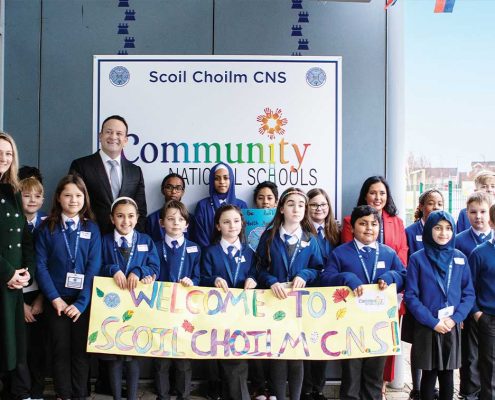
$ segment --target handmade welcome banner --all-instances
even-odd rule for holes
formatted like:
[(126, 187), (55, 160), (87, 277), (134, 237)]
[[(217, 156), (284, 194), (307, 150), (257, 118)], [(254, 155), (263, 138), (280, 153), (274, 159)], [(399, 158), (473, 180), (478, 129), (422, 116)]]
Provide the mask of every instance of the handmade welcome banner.
[(139, 284), (136, 290), (126, 291), (119, 289), (111, 278), (96, 277), (94, 281), (87, 352), (154, 357), (204, 359), (230, 359), (234, 358), (255, 359), (303, 359), (324, 360), (392, 355), (400, 352), (398, 317), (395, 284), (383, 291), (378, 290), (377, 285), (365, 285), (364, 294), (358, 298), (346, 287), (290, 289), (286, 300), (279, 300), (272, 295), (271, 290), (246, 290), (235, 289), (225, 292), (221, 289), (201, 287), (184, 288), (179, 284), (158, 281), (148, 285)]

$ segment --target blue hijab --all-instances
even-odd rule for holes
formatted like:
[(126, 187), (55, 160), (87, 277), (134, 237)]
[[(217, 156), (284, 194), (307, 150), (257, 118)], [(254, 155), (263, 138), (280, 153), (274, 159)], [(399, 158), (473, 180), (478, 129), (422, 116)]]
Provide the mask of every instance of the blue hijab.
[[(430, 262), (444, 279), (447, 274), (448, 268), (453, 259), (455, 250), (455, 222), (451, 214), (445, 211), (433, 211), (428, 217), (425, 223), (422, 236), (425, 254)], [(433, 240), (432, 231), (434, 226), (443, 220), (447, 221), (452, 226), (452, 238), (446, 245), (440, 245)]]
[[(234, 174), (232, 168), (228, 164), (224, 163), (218, 163), (211, 169), (209, 179), (209, 191), (210, 199), (212, 200), (214, 209), (218, 209), (221, 205), (220, 200), (224, 200), (228, 204), (233, 204), (233, 202), (236, 198), (235, 193), (235, 179)], [(230, 183), (227, 193), (223, 194), (217, 193), (215, 189), (215, 172), (220, 169), (226, 169), (229, 175)]]

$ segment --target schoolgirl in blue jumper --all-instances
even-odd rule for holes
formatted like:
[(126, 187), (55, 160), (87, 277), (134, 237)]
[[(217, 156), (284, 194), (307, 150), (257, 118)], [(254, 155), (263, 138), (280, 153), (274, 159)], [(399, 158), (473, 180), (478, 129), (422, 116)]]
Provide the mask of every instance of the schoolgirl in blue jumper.
[[(473, 317), (477, 324), (478, 338), (478, 364), (480, 375), (480, 390), (478, 394), (480, 400), (490, 400), (495, 398), (495, 381), (494, 377), (495, 365), (495, 295), (495, 287), (493, 283), (495, 280), (495, 239), (491, 239), (476, 247), (471, 253), (468, 259), (471, 270), (473, 285), (476, 295), (476, 300), (471, 311)], [(490, 219), (489, 223), (491, 228), (495, 230), (495, 205), (490, 206)]]
[[(230, 288), (253, 289), (258, 285), (255, 279), (256, 271), (256, 258), (255, 254), (245, 241), (245, 222), (241, 210), (233, 205), (227, 204), (219, 207), (215, 212), (214, 221), (215, 230), (212, 236), (212, 245), (208, 246), (203, 252), (201, 264), (201, 286), (220, 288), (227, 292)], [(247, 360), (220, 360), (219, 364), (226, 388), (222, 397), (225, 400), (249, 400), (250, 398), (247, 384), (248, 370)]]
[[(408, 258), (417, 251), (423, 249), (422, 235), (425, 222), (432, 211), (443, 210), (444, 204), (444, 199), (442, 193), (437, 189), (429, 189), (422, 193), (419, 198), (419, 203), (414, 215), (415, 222), (406, 228), (406, 235), (408, 247)], [(413, 348), (411, 347), (410, 363), (412, 382), (412, 389), (410, 393), (410, 399), (416, 400), (420, 400), (420, 390), (421, 370), (416, 367), (416, 362), (413, 356)], [(402, 320), (401, 333), (401, 340), (412, 344), (415, 322), (410, 312), (406, 312)]]
[[(479, 191), (470, 195), (467, 200), (466, 214), (470, 225), (467, 229), (456, 235), (455, 245), (456, 249), (460, 250), (468, 258), (472, 251), (478, 246), (492, 238), (492, 234), (489, 222), (489, 213), (490, 207), (493, 202), (492, 195), (483, 191)], [(461, 332), (461, 357), (460, 380), (460, 393), (468, 399), (477, 398), (481, 389), (480, 376), (480, 371), (478, 367), (478, 324), (470, 315), (464, 322), (463, 328)]]
[(93, 215), (91, 211), (89, 197), (83, 180), (78, 175), (66, 175), (57, 185), (50, 214), (35, 233), (35, 249), (37, 266), (36, 279), (46, 301), (44, 309), (51, 342), (51, 352), (53, 363), (53, 374), (56, 397), (62, 399), (82, 399), (88, 396), (87, 385), (90, 363), (89, 354), (85, 352), (89, 320), (89, 307), (93, 278), (99, 273), (101, 265), (101, 239), (98, 227), (93, 221)]
[[(175, 200), (170, 200), (161, 208), (160, 223), (165, 232), (164, 238), (155, 243), (160, 259), (160, 268), (159, 281), (179, 283), (186, 287), (199, 285), (200, 275), (200, 264), (201, 250), (197, 244), (185, 238), (184, 234), (190, 221), (190, 216), (184, 204)], [(170, 388), (169, 371), (173, 363), (175, 373), (175, 388), (177, 392), (177, 399), (190, 399), (192, 370), (190, 359), (154, 358), (153, 363), (156, 390), (158, 400), (171, 399), (169, 394)]]
[(405, 296), (405, 301), (408, 309), (416, 320), (413, 341), (413, 354), (422, 373), (420, 393), (422, 400), (433, 400), (435, 383), (439, 379), (439, 399), (453, 399), (453, 370), (459, 368), (461, 363), (460, 344), (460, 324), (467, 317), (475, 299), (468, 262), (464, 254), (455, 248), (455, 222), (451, 215), (444, 211), (434, 211), (429, 215), (423, 230), (423, 249), (413, 254), (409, 260)]
[[(300, 189), (292, 187), (284, 191), (279, 200), (274, 218), (261, 237), (258, 245), (257, 252), (259, 257), (258, 276), (258, 283), (261, 288), (270, 288), (275, 296), (282, 300), (287, 298), (288, 288), (298, 289), (314, 283), (323, 264), (314, 226), (309, 218), (308, 205), (308, 199), (305, 193)], [(303, 360), (272, 360), (270, 364), (270, 374), (274, 392), (277, 399), (284, 399), (286, 391), (286, 382), (289, 381), (290, 400), (299, 400), (301, 394), (303, 379)]]
[[(104, 236), (102, 242), (102, 261), (101, 276), (112, 277), (119, 288), (125, 290), (131, 290), (136, 288), (138, 283), (151, 284), (159, 274), (160, 270), (158, 255), (154, 244), (149, 236), (138, 232), (134, 229), (138, 220), (138, 207), (134, 200), (128, 197), (120, 197), (115, 200), (111, 206), (110, 220), (114, 226), (114, 231)], [(123, 368), (125, 362), (126, 375), (127, 399), (136, 400), (138, 396), (139, 366), (139, 361), (137, 357), (130, 356), (106, 355), (102, 357), (108, 361), (110, 386), (114, 399), (120, 399), (122, 390), (122, 378)]]
[[(185, 192), (185, 181), (183, 177), (176, 173), (170, 173), (162, 180), (161, 187), (161, 192), (164, 197), (164, 205), (171, 200), (178, 201), (180, 202)], [(155, 242), (161, 241), (165, 235), (165, 231), (160, 222), (163, 206), (147, 216), (145, 231), (152, 239)], [(194, 216), (189, 212), (189, 222), (185, 232), (184, 231), (184, 236), (188, 239), (194, 240)]]
[(242, 209), (247, 208), (247, 204), (243, 200), (236, 198), (235, 191), (235, 177), (232, 168), (228, 165), (224, 163), (218, 163), (210, 170), (209, 185), (209, 196), (199, 201), (196, 207), (195, 214), (195, 240), (202, 248), (208, 246), (211, 242), (211, 238), (214, 231), (214, 216), (217, 209), (223, 204), (229, 204), (234, 205)]
[[(331, 253), (338, 245), (340, 241), (340, 229), (334, 217), (330, 199), (326, 191), (320, 188), (315, 188), (310, 190), (307, 194), (309, 201), (309, 215), (312, 222), (317, 233), (317, 238), (323, 261), (325, 265)], [(326, 374), (327, 361), (315, 360), (311, 361), (304, 361), (304, 375), (301, 400), (325, 400), (323, 393), (324, 386), (326, 381)], [(311, 286), (320, 286), (318, 282)]]
[[(406, 271), (395, 251), (386, 245), (377, 242), (380, 230), (380, 225), (378, 211), (371, 206), (363, 205), (354, 208), (350, 218), (353, 240), (336, 248), (331, 254), (320, 279), (322, 286), (349, 286), (355, 296), (361, 296), (364, 291), (363, 284), (378, 284), (378, 289), (383, 290), (394, 282), (399, 293), (404, 287)], [(386, 357), (373, 357), (342, 360), (342, 380), (340, 390), (340, 399), (347, 400), (353, 399), (380, 400), (382, 396), (382, 380)]]

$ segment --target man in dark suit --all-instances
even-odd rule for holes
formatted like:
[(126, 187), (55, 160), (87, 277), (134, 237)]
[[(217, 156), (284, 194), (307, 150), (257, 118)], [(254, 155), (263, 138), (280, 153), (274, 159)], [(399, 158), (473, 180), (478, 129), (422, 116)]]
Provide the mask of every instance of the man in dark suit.
[(147, 213), (143, 175), (140, 167), (131, 163), (122, 156), (122, 151), (128, 141), (128, 125), (124, 118), (115, 114), (104, 120), (99, 135), (101, 149), (94, 154), (74, 160), (70, 167), (70, 173), (77, 173), (82, 177), (87, 187), (93, 211), (102, 234), (110, 233), (114, 229), (110, 220), (110, 207), (116, 197), (126, 196), (134, 199), (138, 205), (139, 217), (136, 229), (144, 233)]
[[(122, 152), (128, 141), (128, 125), (124, 118), (115, 114), (104, 120), (99, 135), (101, 149), (94, 154), (74, 160), (70, 167), (70, 173), (76, 173), (80, 175), (86, 184), (90, 199), (92, 208), (102, 235), (112, 232), (113, 228), (110, 218), (111, 205), (117, 197), (126, 196), (132, 198), (138, 205), (139, 217), (136, 229), (144, 233), (147, 213), (143, 175), (140, 167), (132, 164), (122, 156)], [(98, 378), (94, 388), (97, 393), (111, 395), (107, 362), (99, 359)], [(123, 398), (127, 396), (123, 391)]]

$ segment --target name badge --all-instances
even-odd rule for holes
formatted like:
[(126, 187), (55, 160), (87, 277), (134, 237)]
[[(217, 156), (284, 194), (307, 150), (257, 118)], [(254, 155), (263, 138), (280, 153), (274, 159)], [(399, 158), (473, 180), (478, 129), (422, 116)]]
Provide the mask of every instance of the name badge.
[(386, 266), (384, 261), (378, 261), (377, 264), (377, 269), (384, 269)]
[(198, 250), (197, 246), (189, 246), (191, 247), (186, 247), (186, 252), (189, 253), (197, 253), (198, 251)]
[(138, 252), (143, 252), (148, 251), (148, 245), (146, 244), (138, 244), (137, 247)]
[(91, 232), (85, 231), (81, 231), (80, 234), (80, 238), (83, 239), (91, 239)]
[(416, 235), (416, 241), (421, 242), (422, 242), (422, 235)]
[(463, 258), (459, 257), (454, 257), (454, 263), (458, 265), (465, 265), (465, 260)]
[(239, 262), (243, 263), (241, 262), (246, 262), (246, 260), (243, 254), (242, 256), (239, 261), (239, 257), (236, 257), (235, 260), (237, 263)]
[(65, 287), (68, 288), (81, 290), (83, 288), (84, 280), (84, 276), (83, 274), (71, 273), (67, 273)]
[(438, 319), (442, 319), (447, 318), (453, 315), (454, 313), (454, 306), (449, 306), (444, 308), (443, 308), (438, 311)]

